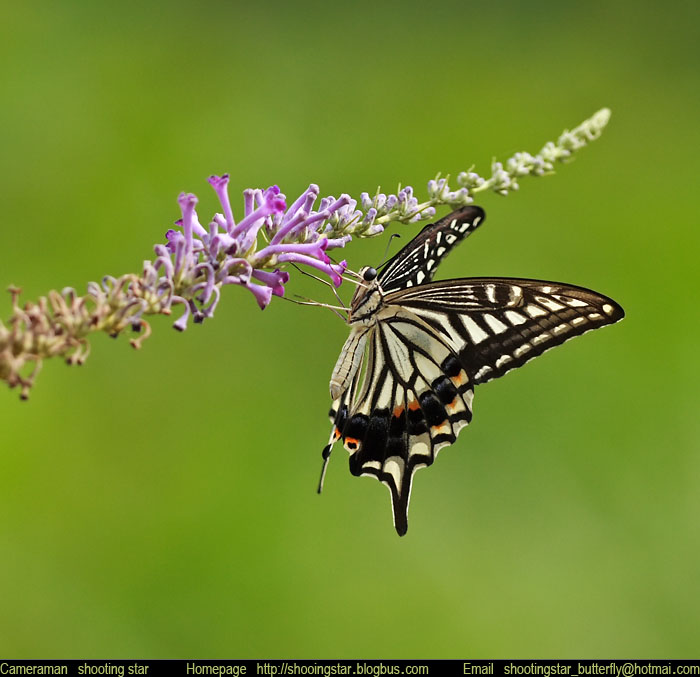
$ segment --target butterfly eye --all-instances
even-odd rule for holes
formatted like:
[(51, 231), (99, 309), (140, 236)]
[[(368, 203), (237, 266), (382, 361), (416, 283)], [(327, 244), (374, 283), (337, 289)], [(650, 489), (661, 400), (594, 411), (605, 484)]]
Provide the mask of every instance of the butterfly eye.
[(364, 271), (363, 275), (363, 279), (367, 282), (369, 282), (373, 280), (377, 277), (377, 271), (375, 268), (369, 267)]

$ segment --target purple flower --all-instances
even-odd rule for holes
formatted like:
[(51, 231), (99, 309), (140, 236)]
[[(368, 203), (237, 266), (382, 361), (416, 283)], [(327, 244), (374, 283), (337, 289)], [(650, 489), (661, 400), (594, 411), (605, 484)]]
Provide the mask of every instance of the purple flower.
[(284, 296), (285, 291), (284, 286), (289, 279), (289, 273), (277, 269), (273, 272), (271, 272), (260, 270), (255, 270), (251, 273), (253, 277), (272, 289), (272, 294), (280, 297)]
[(278, 257), (279, 262), (292, 262), (310, 266), (315, 268), (328, 275), (336, 287), (340, 286), (342, 282), (342, 276), (347, 268), (347, 262), (344, 260), (337, 264), (324, 263), (308, 256), (301, 254), (283, 254)]
[(260, 308), (264, 310), (270, 302), (273, 291), (272, 287), (249, 283), (245, 287), (252, 292)]
[[(279, 269), (286, 264), (300, 264), (315, 268), (327, 275), (335, 286), (340, 286), (347, 263), (333, 264), (325, 251), (344, 246), (352, 237), (350, 233), (342, 233), (352, 224), (361, 222), (361, 213), (355, 210), (356, 203), (347, 196), (323, 198), (314, 210), (319, 194), (318, 186), (312, 183), (288, 208), (286, 199), (276, 184), (264, 190), (248, 189), (243, 192), (243, 214), (239, 221), (235, 219), (228, 191), (229, 176), (225, 174), (208, 179), (219, 200), (222, 210), (211, 218), (208, 231), (203, 228), (196, 213), (197, 197), (185, 192), (177, 198), (183, 216), (166, 235), (167, 245), (156, 245), (157, 258), (150, 270), (159, 272), (161, 293), (169, 293), (172, 303), (183, 303), (185, 312), (175, 323), (176, 328), (184, 330), (191, 315), (196, 322), (212, 316), (220, 296), (220, 285), (238, 285), (250, 291), (261, 308), (266, 308), (273, 295), (283, 297), (290, 273)], [(262, 230), (268, 243), (258, 250), (259, 235)], [(333, 232), (334, 237), (326, 237), (325, 231)], [(373, 233), (382, 226), (372, 226)]]
[[(213, 187), (222, 206), (224, 214), (224, 218), (223, 222), (229, 234), (233, 231), (235, 224), (228, 194), (227, 188), (229, 180), (229, 175), (225, 174), (220, 177), (214, 175), (209, 177), (208, 181)], [(223, 224), (217, 222), (220, 226)]]

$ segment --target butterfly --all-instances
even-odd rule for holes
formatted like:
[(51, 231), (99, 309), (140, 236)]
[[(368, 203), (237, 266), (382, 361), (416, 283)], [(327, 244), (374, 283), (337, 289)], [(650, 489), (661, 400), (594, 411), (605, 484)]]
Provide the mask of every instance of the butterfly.
[(563, 283), (514, 278), (467, 278), (430, 282), (441, 260), (485, 220), (485, 212), (478, 206), (466, 206), (429, 225), (384, 265), (380, 273), (372, 267), (362, 267), (346, 320), (351, 330), (337, 361), (330, 381), (332, 433), (324, 451), (319, 494), (334, 443), (341, 441), (348, 453), (351, 474), (373, 476), (390, 490), (395, 530), (402, 536), (407, 532), (409, 503), (414, 472), (433, 463), (441, 449), (454, 443), (460, 431), (471, 422), (474, 388), (499, 377), (573, 337), (621, 320), (625, 312), (615, 301), (591, 290)]

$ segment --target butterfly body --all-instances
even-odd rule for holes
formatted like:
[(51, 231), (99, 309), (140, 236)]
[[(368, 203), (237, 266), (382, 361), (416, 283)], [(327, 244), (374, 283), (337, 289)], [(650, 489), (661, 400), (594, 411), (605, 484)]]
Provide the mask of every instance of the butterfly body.
[(587, 289), (559, 283), (515, 278), (469, 278), (430, 282), (439, 262), (450, 250), (483, 222), (485, 215), (479, 207), (468, 206), (428, 226), (388, 262), (380, 274), (369, 266), (359, 271), (362, 280), (354, 293), (348, 316), (350, 331), (330, 381), (332, 433), (324, 454), (321, 484), (333, 444), (341, 439), (350, 456), (350, 471), (355, 475), (369, 475), (381, 480), (390, 490), (396, 532), (405, 535), (413, 475), (417, 469), (431, 465), (441, 449), (455, 442), (460, 431), (471, 421), (474, 387), (500, 376), (570, 338), (623, 318), (622, 308), (612, 300)]

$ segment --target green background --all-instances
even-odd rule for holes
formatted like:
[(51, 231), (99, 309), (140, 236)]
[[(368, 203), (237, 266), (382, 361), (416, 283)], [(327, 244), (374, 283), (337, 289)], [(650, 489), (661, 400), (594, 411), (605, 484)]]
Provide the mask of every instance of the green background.
[[(329, 429), (327, 383), (347, 328), (328, 312), (275, 301), (263, 314), (244, 290), (227, 287), (214, 319), (178, 335), (165, 317), (154, 319), (154, 334), (139, 353), (100, 334), (85, 368), (47, 361), (29, 402), (19, 402), (16, 391), (0, 390), (0, 655), (8, 657), (698, 657), (700, 617), (700, 471), (698, 397), (698, 3), (553, 2), (345, 4), (26, 2), (4, 8), (0, 30), (0, 160), (2, 263), (0, 286), (21, 285), (26, 299), (111, 274), (136, 272), (178, 214), (176, 196), (182, 189), (198, 193), (203, 220), (217, 209), (206, 176), (228, 171), (237, 210), (243, 188), (277, 183), (290, 199), (315, 181), (327, 195), (412, 184), (420, 196), (435, 172), (487, 171), (492, 158), (538, 148), (605, 105), (614, 112), (606, 133), (550, 178), (524, 179), (518, 194), (482, 196), (488, 224), (443, 265), (438, 276), (521, 275), (587, 285), (618, 300), (628, 312), (624, 323), (575, 341), (476, 393), (474, 422), (430, 470), (417, 474), (408, 535), (400, 540), (392, 528), (388, 492), (376, 481), (351, 477), (343, 449), (336, 449), (322, 498), (314, 490)], [(352, 268), (380, 261), (388, 237), (348, 245), (346, 254)], [(296, 274), (289, 289), (325, 300), (326, 290)], [(405, 242), (419, 227), (401, 226)]]

